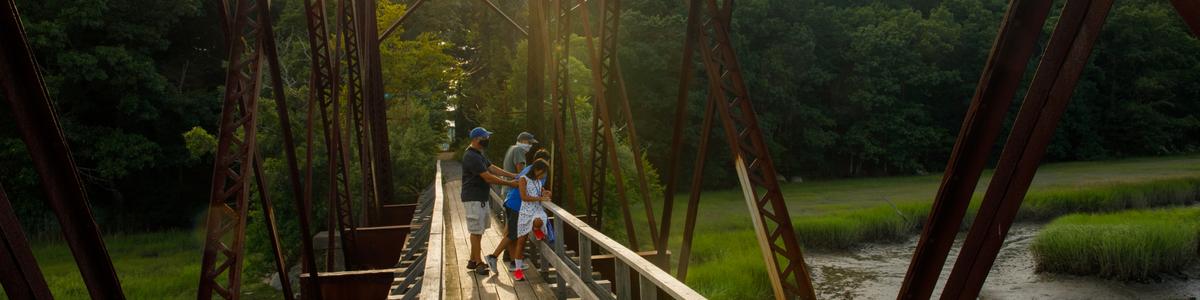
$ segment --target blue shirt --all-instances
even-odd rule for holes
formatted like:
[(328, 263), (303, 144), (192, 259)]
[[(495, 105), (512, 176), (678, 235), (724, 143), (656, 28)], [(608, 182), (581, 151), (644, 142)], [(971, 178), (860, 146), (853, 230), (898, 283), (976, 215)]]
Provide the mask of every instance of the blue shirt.
[[(520, 194), (520, 188), (510, 188), (506, 197), (504, 204), (504, 206), (515, 211), (520, 211), (522, 200)], [(518, 173), (518, 178), (524, 176), (531, 171), (532, 166), (527, 166)], [(539, 179), (540, 183), (544, 184), (545, 180), (543, 179)]]

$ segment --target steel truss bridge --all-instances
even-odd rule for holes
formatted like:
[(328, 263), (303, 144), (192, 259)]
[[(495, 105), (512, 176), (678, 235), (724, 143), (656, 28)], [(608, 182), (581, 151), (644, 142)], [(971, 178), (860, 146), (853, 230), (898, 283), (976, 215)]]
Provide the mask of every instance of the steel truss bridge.
[[(621, 0), (527, 0), (530, 24), (520, 25), (489, 0), (480, 0), (529, 40), (527, 126), (535, 134), (551, 133), (555, 165), (551, 180), (559, 198), (546, 206), (559, 233), (554, 243), (532, 243), (536, 271), (529, 284), (471, 276), (457, 264), (465, 259), (466, 237), (458, 193), (458, 164), (437, 161), (438, 176), (418, 201), (399, 201), (387, 180), (391, 175), (379, 46), (425, 2), (416, 0), (399, 20), (381, 32), (376, 24), (375, 0), (305, 0), (311, 65), (305, 144), (324, 143), (331, 176), (313, 181), (313, 147), (304, 147), (305, 165), (300, 166), (282, 85), (268, 0), (218, 0), (228, 63), (197, 299), (240, 298), (247, 213), (250, 205), (262, 205), (278, 272), (289, 274), (282, 247), (300, 247), (303, 273), (298, 284), (281, 275), (283, 298), (329, 299), (552, 298), (612, 299), (703, 298), (680, 281), (687, 275), (703, 171), (712, 129), (723, 129), (776, 299), (815, 299), (813, 288), (763, 136), (730, 39), (733, 0), (688, 0), (686, 36), (671, 142), (673, 154), (681, 151), (691, 76), (702, 73), (708, 86), (701, 138), (691, 180), (678, 263), (672, 267), (667, 246), (675, 203), (672, 192), (666, 192), (657, 214), (652, 204), (643, 206), (653, 247), (639, 251), (627, 194), (650, 198), (638, 139), (617, 56)], [(943, 299), (976, 299), (1074, 89), (1114, 0), (1068, 0), (1041, 56), (976, 217), (941, 293)], [(930, 299), (980, 176), (1049, 15), (1052, 1), (1011, 0), (970, 104), (898, 298)], [(0, 85), (20, 135), (29, 150), (48, 202), (57, 217), (92, 299), (125, 298), (90, 208), (79, 176), (13, 0), (6, 0), (0, 11)], [(260, 125), (258, 99), (268, 78), (276, 99), (292, 200), (300, 215), (301, 245), (281, 245), (255, 135)], [(0, 188), (0, 282), (13, 299), (52, 299), (51, 294), (7, 197)], [(591, 68), (592, 132), (580, 132), (568, 83), (567, 42), (571, 34), (583, 35)], [(327, 184), (331, 234), (324, 232), (325, 253), (316, 252), (312, 225), (314, 184)], [(616, 197), (628, 239), (621, 244), (598, 231), (606, 201)], [(1200, 0), (1170, 0), (1193, 34), (1200, 36)], [(635, 174), (622, 174), (614, 143), (624, 133), (637, 165)], [(680, 179), (678, 156), (671, 156), (664, 180), (668, 191), (677, 190)], [(614, 177), (617, 195), (605, 195), (606, 173)], [(494, 229), (485, 234), (485, 248), (500, 238)], [(359, 212), (353, 206), (351, 189), (361, 189)], [(567, 167), (587, 170), (580, 179), (563, 170)], [(635, 176), (636, 187), (625, 187), (623, 177)], [(584, 199), (573, 199), (575, 186), (582, 186)], [(321, 126), (325, 135), (314, 140), (314, 126)], [(260, 204), (249, 203), (251, 192), (259, 193)], [(324, 266), (318, 266), (316, 256), (325, 254)], [(363, 185), (350, 186), (355, 176)]]

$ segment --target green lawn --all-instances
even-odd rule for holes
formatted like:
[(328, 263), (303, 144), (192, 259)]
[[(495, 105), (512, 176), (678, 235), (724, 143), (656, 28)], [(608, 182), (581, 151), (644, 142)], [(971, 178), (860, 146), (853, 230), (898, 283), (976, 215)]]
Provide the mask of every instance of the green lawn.
[[(113, 235), (105, 237), (106, 246), (116, 268), (125, 294), (128, 299), (195, 299), (199, 279), (199, 267), (203, 242), (200, 234), (186, 231), (168, 231), (155, 233)], [(88, 293), (69, 249), (63, 241), (49, 242), (35, 242), (32, 249), (55, 299), (89, 299)], [(255, 279), (246, 278), (243, 282), (243, 298), (254, 299), (279, 299), (279, 293)], [(1, 291), (0, 299), (8, 299)]]

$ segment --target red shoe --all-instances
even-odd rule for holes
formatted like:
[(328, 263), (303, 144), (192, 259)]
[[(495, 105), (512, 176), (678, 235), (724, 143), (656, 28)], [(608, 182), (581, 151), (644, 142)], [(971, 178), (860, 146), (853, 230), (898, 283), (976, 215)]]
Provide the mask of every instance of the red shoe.
[(545, 234), (542, 230), (538, 229), (533, 229), (532, 231), (535, 237), (535, 239), (540, 240), (544, 240), (545, 238)]
[(514, 277), (516, 281), (525, 281), (525, 276), (523, 270), (524, 269), (517, 269), (514, 273)]

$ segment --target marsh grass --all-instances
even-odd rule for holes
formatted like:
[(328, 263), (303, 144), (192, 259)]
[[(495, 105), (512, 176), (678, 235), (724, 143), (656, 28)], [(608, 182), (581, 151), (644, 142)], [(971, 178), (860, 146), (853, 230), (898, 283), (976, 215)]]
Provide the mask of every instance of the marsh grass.
[[(199, 268), (203, 244), (202, 237), (197, 233), (186, 231), (167, 231), (154, 233), (110, 235), (104, 237), (106, 247), (115, 267), (127, 299), (194, 299), (199, 281)], [(68, 246), (62, 241), (34, 241), (32, 249), (47, 283), (56, 299), (90, 299), (89, 295)], [(280, 294), (273, 289), (259, 282), (258, 278), (244, 278), (243, 283), (243, 299), (278, 299)], [(1, 289), (0, 299), (8, 299)]]
[[(1189, 177), (1138, 182), (1101, 183), (1039, 189), (1028, 193), (1017, 216), (1017, 221), (1043, 221), (1066, 214), (1078, 212), (1106, 212), (1157, 207), (1184, 205), (1200, 200), (1200, 177)], [(811, 248), (830, 250), (847, 250), (868, 242), (893, 242), (906, 240), (921, 230), (931, 209), (931, 201), (884, 204), (852, 210), (834, 212), (825, 215), (797, 217), (792, 221), (801, 243)], [(968, 230), (981, 201), (978, 195), (972, 200), (959, 230)]]
[(1038, 271), (1082, 275), (1088, 275), (1125, 280), (1144, 281), (1165, 273), (1179, 272), (1200, 260), (1197, 247), (1200, 240), (1200, 207), (1159, 210), (1140, 210), (1103, 214), (1071, 214), (1055, 220), (1049, 224), (1038, 234), (1030, 248), (1035, 257)]

